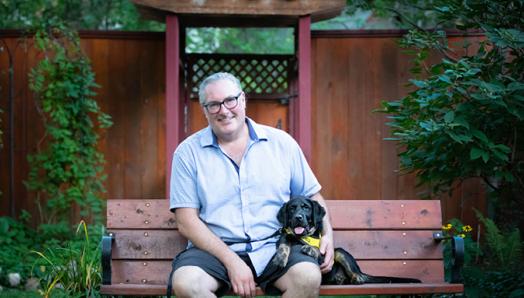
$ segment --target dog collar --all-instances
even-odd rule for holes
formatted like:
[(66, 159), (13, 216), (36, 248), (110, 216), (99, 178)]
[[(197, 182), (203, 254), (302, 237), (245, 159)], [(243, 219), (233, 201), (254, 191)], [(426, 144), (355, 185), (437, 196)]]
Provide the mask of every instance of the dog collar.
[(304, 236), (300, 238), (300, 241), (304, 242), (309, 245), (315, 247), (319, 249), (320, 247), (320, 238), (321, 237), (317, 238), (310, 236)]
[[(305, 236), (301, 236), (299, 240), (305, 244), (318, 248), (320, 248), (320, 241), (321, 237), (319, 234), (319, 237)], [(291, 228), (288, 227), (284, 229), (284, 232), (289, 235), (294, 235)]]

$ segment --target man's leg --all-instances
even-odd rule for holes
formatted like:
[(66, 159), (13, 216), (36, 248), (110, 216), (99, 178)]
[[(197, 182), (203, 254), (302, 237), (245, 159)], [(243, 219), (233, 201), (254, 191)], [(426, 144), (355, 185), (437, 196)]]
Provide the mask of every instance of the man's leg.
[(218, 289), (220, 285), (220, 282), (200, 268), (196, 266), (183, 266), (176, 270), (173, 275), (173, 287), (176, 297), (216, 297), (215, 293)]
[(274, 286), (282, 291), (282, 297), (319, 297), (319, 290), (322, 276), (318, 265), (310, 262), (301, 262), (292, 266), (285, 274), (275, 281)]

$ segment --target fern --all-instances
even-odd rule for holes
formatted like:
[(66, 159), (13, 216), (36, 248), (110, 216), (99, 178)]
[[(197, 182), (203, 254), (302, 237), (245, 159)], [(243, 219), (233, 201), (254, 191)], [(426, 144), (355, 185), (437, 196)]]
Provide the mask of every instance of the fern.
[(477, 216), (484, 225), (486, 229), (486, 243), (490, 251), (493, 255), (493, 260), (502, 267), (508, 267), (519, 263), (522, 256), (523, 244), (521, 240), (519, 228), (505, 233), (498, 228), (493, 220), (486, 218), (477, 210), (475, 210)]

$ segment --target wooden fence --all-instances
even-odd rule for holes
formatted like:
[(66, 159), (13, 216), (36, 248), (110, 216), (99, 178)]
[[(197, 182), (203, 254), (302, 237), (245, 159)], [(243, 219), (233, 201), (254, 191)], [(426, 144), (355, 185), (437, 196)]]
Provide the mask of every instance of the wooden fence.
[[(382, 100), (399, 99), (407, 90), (404, 86), (409, 78), (410, 60), (395, 43), (401, 35), (400, 31), (316, 32), (312, 33), (312, 102), (313, 149), (311, 165), (323, 187), (323, 195), (328, 199), (405, 199), (416, 198), (425, 191), (416, 188), (414, 175), (399, 175), (396, 144), (382, 139), (388, 136), (385, 115), (372, 112)], [(165, 161), (165, 121), (183, 121), (188, 134), (201, 128), (206, 124), (197, 101), (188, 100), (186, 119), (165, 119), (164, 110), (165, 71), (164, 66), (164, 35), (160, 33), (83, 32), (81, 36), (83, 49), (90, 58), (99, 86), (97, 98), (102, 109), (112, 116), (114, 124), (102, 137), (100, 147), (107, 161), (106, 198), (165, 198), (164, 174), (171, 161)], [(3, 147), (0, 152), (0, 215), (18, 214), (23, 209), (37, 215), (34, 194), (28, 193), (23, 183), (28, 173), (27, 154), (34, 153), (43, 135), (42, 122), (34, 103), (33, 95), (28, 90), (28, 72), (40, 58), (33, 48), (31, 39), (22, 39), (18, 32), (0, 31), (0, 40), (4, 43), (0, 58), (0, 104)], [(470, 207), (484, 210), (485, 201), (479, 181), (469, 181), (459, 187), (452, 197), (442, 197), (444, 219), (458, 217), (469, 223), (476, 223)], [(248, 115), (261, 123), (288, 129), (288, 106), (277, 101), (253, 99), (248, 103)], [(9, 79), (8, 49), (12, 54), (14, 86), (13, 134), (10, 133), (8, 109)], [(13, 144), (14, 185), (10, 187), (10, 164), (9, 153)], [(478, 40), (479, 36), (467, 37), (456, 36), (451, 41), (461, 42)]]

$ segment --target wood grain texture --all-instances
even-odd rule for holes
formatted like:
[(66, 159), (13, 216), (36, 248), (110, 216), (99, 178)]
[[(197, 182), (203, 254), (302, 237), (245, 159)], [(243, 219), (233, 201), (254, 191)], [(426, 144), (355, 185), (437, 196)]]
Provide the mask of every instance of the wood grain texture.
[[(435, 242), (432, 237), (434, 230), (425, 230), (420, 227), (435, 226), (440, 227), (441, 214), (439, 201), (423, 200), (411, 201), (399, 200), (380, 201), (372, 200), (327, 201), (334, 228), (335, 247), (342, 247), (354, 256), (363, 272), (379, 276), (391, 276), (419, 278), (424, 284), (388, 284), (334, 287), (330, 286), (323, 286), (320, 293), (328, 295), (353, 294), (454, 293), (463, 291), (463, 285), (451, 285), (444, 282), (444, 267), (442, 255), (442, 244)], [(165, 289), (173, 258), (186, 247), (186, 240), (176, 230), (174, 217), (168, 209), (168, 201), (163, 199), (157, 200), (109, 200), (107, 212), (109, 231), (114, 238), (112, 249), (112, 285), (104, 285), (100, 291), (105, 294), (160, 295)], [(395, 229), (390, 226), (400, 219), (406, 221)], [(356, 217), (359, 223), (357, 228), (351, 224)], [(436, 219), (427, 221), (426, 216)], [(264, 294), (258, 289), (258, 295)]]
[[(380, 101), (400, 98), (406, 91), (404, 85), (410, 76), (408, 70), (410, 66), (409, 58), (398, 49), (396, 42), (400, 35), (377, 36), (370, 31), (352, 35), (340, 31), (324, 35), (318, 33), (312, 34), (312, 82), (311, 86), (313, 147), (311, 165), (323, 188), (321, 193), (330, 200), (355, 199), (414, 199), (428, 191), (415, 187), (415, 176), (399, 174), (398, 169), (397, 147), (394, 143), (382, 139), (388, 135), (385, 115), (372, 113)], [(82, 36), (81, 45), (91, 61), (99, 86), (96, 98), (103, 111), (112, 116), (114, 124), (100, 139), (99, 149), (105, 154), (106, 198), (124, 198), (128, 199), (161, 198), (166, 197), (165, 174), (172, 160), (166, 160), (165, 99), (165, 50), (164, 35), (156, 33), (101, 33), (91, 32)], [(27, 191), (23, 183), (29, 170), (27, 154), (34, 153), (44, 133), (42, 121), (35, 105), (34, 96), (28, 89), (28, 73), (41, 57), (32, 47), (32, 40), (22, 41), (16, 33), (0, 31), (0, 35), (14, 51), (15, 100), (14, 107), (14, 184), (13, 195), (16, 215), (23, 209), (31, 213), (36, 224), (38, 215), (34, 194)], [(486, 211), (482, 182), (468, 181), (459, 186), (452, 197), (441, 196), (443, 219), (458, 218), (475, 227), (477, 223), (472, 207)], [(272, 126), (281, 123), (284, 130), (289, 131), (289, 106), (249, 97), (247, 114), (256, 121)], [(4, 148), (0, 152), (0, 189), (3, 193), (0, 202), (0, 215), (8, 215), (10, 191), (9, 186), (9, 130), (7, 100), (0, 102)], [(203, 127), (207, 124), (197, 103), (191, 101), (188, 106), (188, 119), (168, 119), (184, 124), (186, 135)], [(7, 56), (5, 51), (0, 53), (0, 94), (7, 99)], [(480, 40), (479, 36), (469, 37), (453, 37), (450, 43)]]
[(139, 229), (174, 229), (176, 226), (176, 222), (174, 214), (169, 209), (169, 203), (167, 199), (137, 200), (107, 200), (107, 229), (113, 229), (124, 228), (128, 229), (132, 228)]
[[(364, 272), (375, 275), (389, 276), (408, 277), (421, 279), (425, 283), (436, 283), (443, 282), (444, 273), (441, 261), (414, 260), (412, 261), (379, 261), (359, 260), (359, 265)], [(114, 260), (112, 264), (113, 271), (112, 280), (112, 284), (135, 284), (150, 285), (154, 284), (161, 285), (166, 283), (171, 267), (172, 260), (149, 260)]]
[(328, 207), (333, 219), (333, 225), (335, 228), (358, 229), (404, 229), (408, 227), (411, 229), (441, 229), (441, 216), (440, 201), (435, 200), (346, 200), (339, 202), (336, 200), (328, 200)]
[[(407, 228), (414, 229), (430, 229), (439, 230), (441, 225), (440, 201), (435, 200), (326, 200), (330, 212), (334, 229), (398, 229), (402, 230)], [(167, 199), (135, 200), (120, 199), (107, 201), (107, 228), (174, 229), (176, 222), (173, 213), (169, 211), (169, 203)]]
[[(320, 290), (320, 295), (390, 295), (413, 294), (456, 293), (462, 293), (465, 287), (461, 284), (435, 283), (420, 284), (422, 285), (410, 284), (406, 285), (392, 284), (382, 284), (376, 285), (372, 284), (351, 286), (322, 286)], [(101, 290), (101, 294), (112, 295), (127, 295), (131, 296), (154, 295), (163, 296), (166, 292), (166, 285), (118, 284), (113, 285), (102, 285)], [(263, 295), (263, 292), (257, 287), (257, 296)]]
[(345, 6), (345, 1), (341, 0), (300, 0), (302, 1), (290, 0), (256, 1), (250, 0), (238, 0), (234, 1), (226, 0), (202, 1), (194, 0), (179, 0), (175, 1), (153, 0), (133, 0), (134, 3), (141, 6), (182, 14), (195, 14), (224, 15), (241, 15), (256, 16), (265, 15), (276, 16), (280, 15), (285, 16), (289, 15), (294, 16), (298, 16), (319, 13), (325, 11), (336, 11), (340, 12)]
[[(343, 248), (348, 251), (356, 258), (360, 260), (414, 260), (429, 259), (442, 261), (442, 246), (434, 242), (432, 238), (432, 231), (407, 230), (391, 231), (378, 231), (358, 230), (344, 231), (334, 230), (335, 246)], [(109, 229), (108, 232), (113, 234), (115, 238), (112, 255), (112, 259), (133, 259), (148, 260), (171, 259), (186, 247), (187, 242), (184, 237), (179, 234), (177, 230), (160, 230), (142, 229), (138, 230), (122, 229)]]

